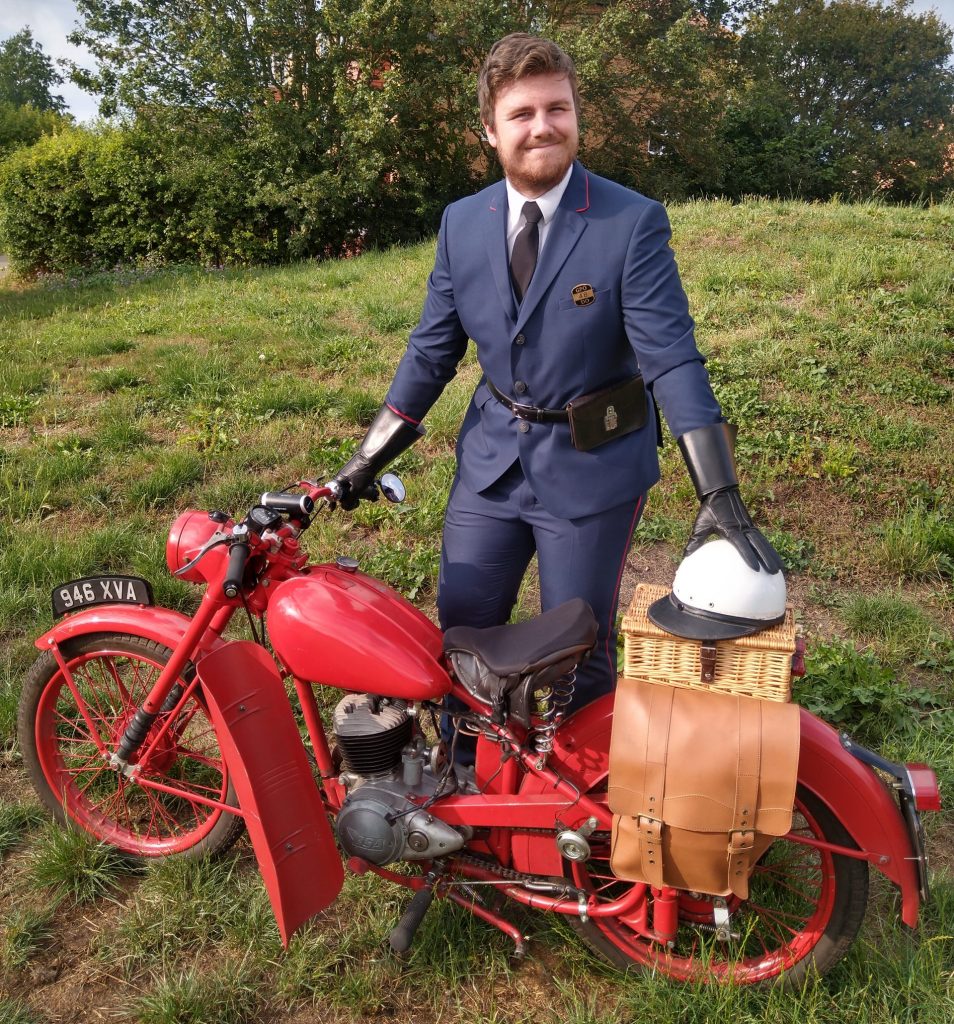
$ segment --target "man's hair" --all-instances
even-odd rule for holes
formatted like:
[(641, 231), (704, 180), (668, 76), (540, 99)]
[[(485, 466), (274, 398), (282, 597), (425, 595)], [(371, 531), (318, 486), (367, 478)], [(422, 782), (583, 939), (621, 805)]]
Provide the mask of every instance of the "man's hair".
[(579, 111), (580, 103), (576, 68), (571, 58), (552, 41), (526, 33), (512, 33), (497, 41), (491, 48), (479, 73), (478, 88), (479, 111), (482, 122), (492, 127), (494, 123), (494, 110), (497, 97), (501, 90), (526, 77), (547, 74), (559, 75), (568, 79), (572, 89), (575, 108)]

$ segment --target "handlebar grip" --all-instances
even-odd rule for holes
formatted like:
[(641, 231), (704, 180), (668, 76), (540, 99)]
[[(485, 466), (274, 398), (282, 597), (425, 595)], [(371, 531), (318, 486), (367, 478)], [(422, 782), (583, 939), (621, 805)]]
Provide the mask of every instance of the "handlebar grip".
[(308, 495), (289, 494), (284, 492), (266, 492), (261, 495), (260, 504), (267, 508), (290, 514), (310, 515), (314, 510), (314, 500)]
[(237, 597), (241, 590), (245, 569), (250, 553), (250, 545), (245, 541), (240, 541), (232, 544), (230, 550), (228, 568), (223, 584), (223, 594), (230, 599)]

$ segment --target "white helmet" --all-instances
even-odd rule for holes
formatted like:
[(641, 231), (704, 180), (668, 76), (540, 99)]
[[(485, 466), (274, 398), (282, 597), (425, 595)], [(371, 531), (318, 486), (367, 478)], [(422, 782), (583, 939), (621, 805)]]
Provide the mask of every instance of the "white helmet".
[(751, 569), (728, 540), (717, 539), (704, 544), (680, 563), (669, 595), (653, 603), (648, 610), (649, 619), (661, 628), (678, 636), (702, 640), (730, 639), (752, 634), (783, 620), (786, 606), (786, 586), (783, 572)]

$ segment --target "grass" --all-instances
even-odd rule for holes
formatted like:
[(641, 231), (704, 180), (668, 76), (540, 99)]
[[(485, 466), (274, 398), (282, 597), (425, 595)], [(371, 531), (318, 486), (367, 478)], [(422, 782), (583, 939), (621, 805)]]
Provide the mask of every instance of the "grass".
[(24, 968), (49, 940), (53, 933), (52, 921), (53, 917), (52, 911), (48, 909), (15, 908), (0, 918), (0, 970), (9, 971)]
[[(942, 1024), (954, 1011), (954, 886), (950, 810), (926, 821), (937, 877), (917, 943), (899, 930), (890, 892), (879, 884), (858, 944), (830, 977), (793, 994), (673, 985), (653, 976), (623, 976), (602, 967), (575, 941), (565, 923), (509, 906), (507, 913), (531, 938), (531, 960), (514, 970), (507, 938), (445, 901), (435, 903), (406, 962), (388, 957), (385, 943), (408, 898), (404, 891), (378, 878), (349, 876), (340, 898), (283, 951), (248, 845), (219, 863), (159, 863), (135, 878), (86, 836), (42, 827), (15, 747), (15, 717), (21, 677), (36, 655), (32, 640), (50, 625), (49, 591), (63, 580), (109, 570), (149, 577), (159, 603), (190, 612), (200, 593), (165, 572), (164, 537), (175, 514), (188, 507), (242, 511), (257, 494), (303, 477), (328, 477), (349, 457), (378, 407), (421, 307), (434, 246), (427, 244), (344, 261), (273, 268), (132, 270), (27, 283), (0, 278), (0, 654), (0, 1020), (16, 1022), (74, 1015), (149, 1022), (421, 1020), (422, 1024), (610, 1022), (640, 1018), (822, 1024)], [(938, 768), (949, 804), (954, 785), (953, 527), (954, 454), (954, 291), (949, 274), (954, 208), (760, 202), (694, 202), (671, 208), (675, 248), (711, 376), (728, 417), (740, 426), (737, 458), (747, 502), (785, 559), (793, 598), (812, 637), (800, 700), (898, 760), (924, 760)], [(443, 507), (453, 477), (455, 434), (481, 372), (471, 351), (427, 420), (428, 436), (397, 462), (410, 494), (405, 506), (363, 505), (354, 515), (319, 516), (304, 542), (315, 561), (348, 554), (432, 612)], [(662, 450), (662, 477), (637, 534), (628, 586), (640, 571), (669, 580), (697, 506), (675, 444)], [(78, 998), (69, 978), (37, 988), (31, 972), (59, 964), (65, 948), (96, 984)], [(533, 581), (523, 588), (518, 617), (534, 613)]]
[(30, 803), (13, 803), (1, 802), (0, 807), (0, 860), (26, 839), (29, 833), (33, 831), (45, 818), (43, 811), (38, 805)]
[(128, 866), (122, 857), (112, 848), (96, 841), (85, 832), (50, 825), (42, 833), (32, 847), (28, 875), (29, 885), (34, 889), (45, 893), (54, 905), (65, 903), (72, 906), (88, 903), (114, 894), (122, 877), (128, 873)]
[(40, 1019), (21, 999), (9, 999), (0, 994), (0, 1018), (7, 1024), (40, 1024)]

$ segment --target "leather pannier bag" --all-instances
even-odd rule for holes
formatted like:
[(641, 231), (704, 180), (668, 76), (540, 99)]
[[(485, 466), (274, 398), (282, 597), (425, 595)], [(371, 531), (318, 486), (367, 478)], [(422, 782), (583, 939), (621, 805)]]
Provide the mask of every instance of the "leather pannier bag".
[(668, 886), (714, 895), (747, 898), (750, 872), (774, 840), (791, 829), (800, 739), (798, 706), (731, 694), (620, 678), (617, 685), (609, 764), (609, 805), (614, 814), (610, 866), (617, 877), (659, 887)]

